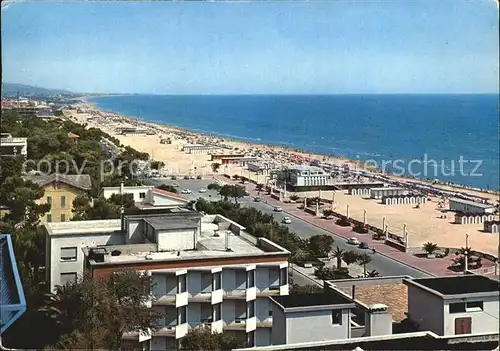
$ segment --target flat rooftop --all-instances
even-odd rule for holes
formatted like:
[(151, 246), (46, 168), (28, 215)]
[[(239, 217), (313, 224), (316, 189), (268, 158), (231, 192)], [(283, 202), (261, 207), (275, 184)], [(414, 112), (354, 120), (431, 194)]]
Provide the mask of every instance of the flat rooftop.
[(316, 166), (304, 165), (292, 165), (287, 167), (288, 170), (305, 171), (311, 171), (324, 172), (324, 170), (320, 167)]
[(352, 300), (340, 294), (332, 292), (326, 293), (315, 293), (293, 294), (286, 296), (276, 296), (271, 298), (285, 308), (307, 307), (324, 306), (338, 305), (353, 304)]
[(76, 221), (46, 223), (45, 225), (48, 235), (65, 235), (78, 234), (82, 235), (86, 234), (107, 233), (121, 231), (121, 219), (110, 219), (108, 220), (98, 220)]
[(182, 218), (178, 218), (180, 217), (175, 218), (160, 216), (146, 218), (143, 220), (156, 230), (166, 230), (183, 229), (187, 229), (196, 228), (197, 224), (193, 220)]
[(465, 275), (463, 276), (440, 277), (436, 278), (424, 278), (414, 279), (409, 283), (413, 282), (435, 291), (443, 295), (452, 295), (467, 294), (491, 292), (499, 292), (499, 282), (485, 276), (475, 275)]
[(449, 199), (450, 203), (452, 201), (473, 206), (480, 208), (487, 209), (495, 207), (493, 204), (487, 204), (479, 203), (474, 201), (457, 198), (451, 198)]
[(377, 190), (375, 191), (380, 190), (408, 190), (408, 189), (401, 187), (379, 187), (377, 188), (372, 188), (369, 190)]

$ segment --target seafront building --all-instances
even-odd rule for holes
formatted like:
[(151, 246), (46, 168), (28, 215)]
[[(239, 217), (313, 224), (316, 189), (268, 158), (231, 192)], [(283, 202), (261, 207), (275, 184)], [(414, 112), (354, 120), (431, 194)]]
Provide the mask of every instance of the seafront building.
[(151, 306), (163, 315), (158, 328), (146, 336), (131, 332), (124, 335), (127, 348), (142, 348), (146, 342), (150, 350), (168, 350), (177, 348), (180, 340), (190, 329), (203, 326), (215, 332), (229, 332), (248, 345), (270, 345), (272, 318), (269, 296), (288, 295), (288, 251), (264, 238), (256, 238), (248, 234), (242, 226), (220, 215), (205, 215), (185, 209), (171, 209), (159, 214), (122, 215), (120, 220), (84, 221), (46, 224), (47, 238), (47, 280), (52, 292), (57, 285), (76, 279), (86, 271), (94, 277), (101, 277), (125, 267), (148, 272), (153, 283)]
[(279, 182), (286, 183), (286, 186), (299, 191), (301, 189), (306, 190), (311, 187), (316, 187), (318, 188), (332, 186), (333, 182), (331, 175), (319, 167), (306, 165), (294, 165), (285, 168), (279, 171), (277, 177)]
[(115, 187), (103, 187), (101, 193), (104, 198), (108, 199), (113, 195), (121, 195), (132, 194), (136, 207), (140, 209), (149, 209), (153, 208), (158, 209), (166, 209), (171, 208), (186, 207), (189, 202), (179, 194), (167, 191), (150, 186), (145, 185), (137, 186), (124, 186), (123, 183), (119, 186)]
[(27, 138), (21, 137), (12, 137), (12, 135), (8, 133), (1, 133), (0, 138), (0, 156), (27, 156)]
[(457, 198), (449, 198), (449, 207), (450, 211), (453, 211), (466, 213), (483, 214), (493, 214), (496, 210), (495, 206), (491, 204), (480, 203), (473, 201)]
[(23, 176), (23, 179), (31, 181), (43, 188), (45, 192), (43, 197), (36, 202), (40, 204), (51, 204), (51, 209), (41, 219), (42, 223), (59, 222), (69, 221), (73, 216), (73, 201), (77, 196), (87, 193), (91, 188), (91, 180), (90, 176), (85, 174), (79, 175), (52, 174), (50, 175), (37, 175)]

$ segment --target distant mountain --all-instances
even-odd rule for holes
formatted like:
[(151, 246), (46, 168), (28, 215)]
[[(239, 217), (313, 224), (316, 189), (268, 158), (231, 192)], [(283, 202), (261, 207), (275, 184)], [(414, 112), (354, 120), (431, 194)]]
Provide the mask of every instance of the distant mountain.
[(28, 85), (13, 83), (2, 83), (1, 88), (1, 92), (2, 96), (15, 96), (19, 93), (20, 96), (36, 96), (47, 95), (68, 94), (75, 94), (69, 91), (60, 89), (50, 89), (41, 87), (37, 87)]

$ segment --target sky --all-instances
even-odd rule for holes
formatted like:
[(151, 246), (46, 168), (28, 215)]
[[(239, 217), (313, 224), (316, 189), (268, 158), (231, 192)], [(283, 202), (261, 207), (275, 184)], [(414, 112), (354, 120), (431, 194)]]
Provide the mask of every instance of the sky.
[(498, 7), (493, 0), (465, 0), (301, 1), (176, 2), (65, 1), (53, 2), (39, 0), (15, 2), (2, 8), (2, 61), (3, 81), (90, 93), (201, 94), (370, 94), (403, 93), (499, 93)]

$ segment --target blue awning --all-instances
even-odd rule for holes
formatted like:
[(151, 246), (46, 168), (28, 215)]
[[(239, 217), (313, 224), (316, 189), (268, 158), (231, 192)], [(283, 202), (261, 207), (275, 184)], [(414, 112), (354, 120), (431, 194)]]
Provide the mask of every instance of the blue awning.
[(0, 334), (4, 333), (6, 329), (16, 321), (26, 310), (26, 302), (19, 274), (16, 262), (11, 238), (10, 234), (0, 234)]

